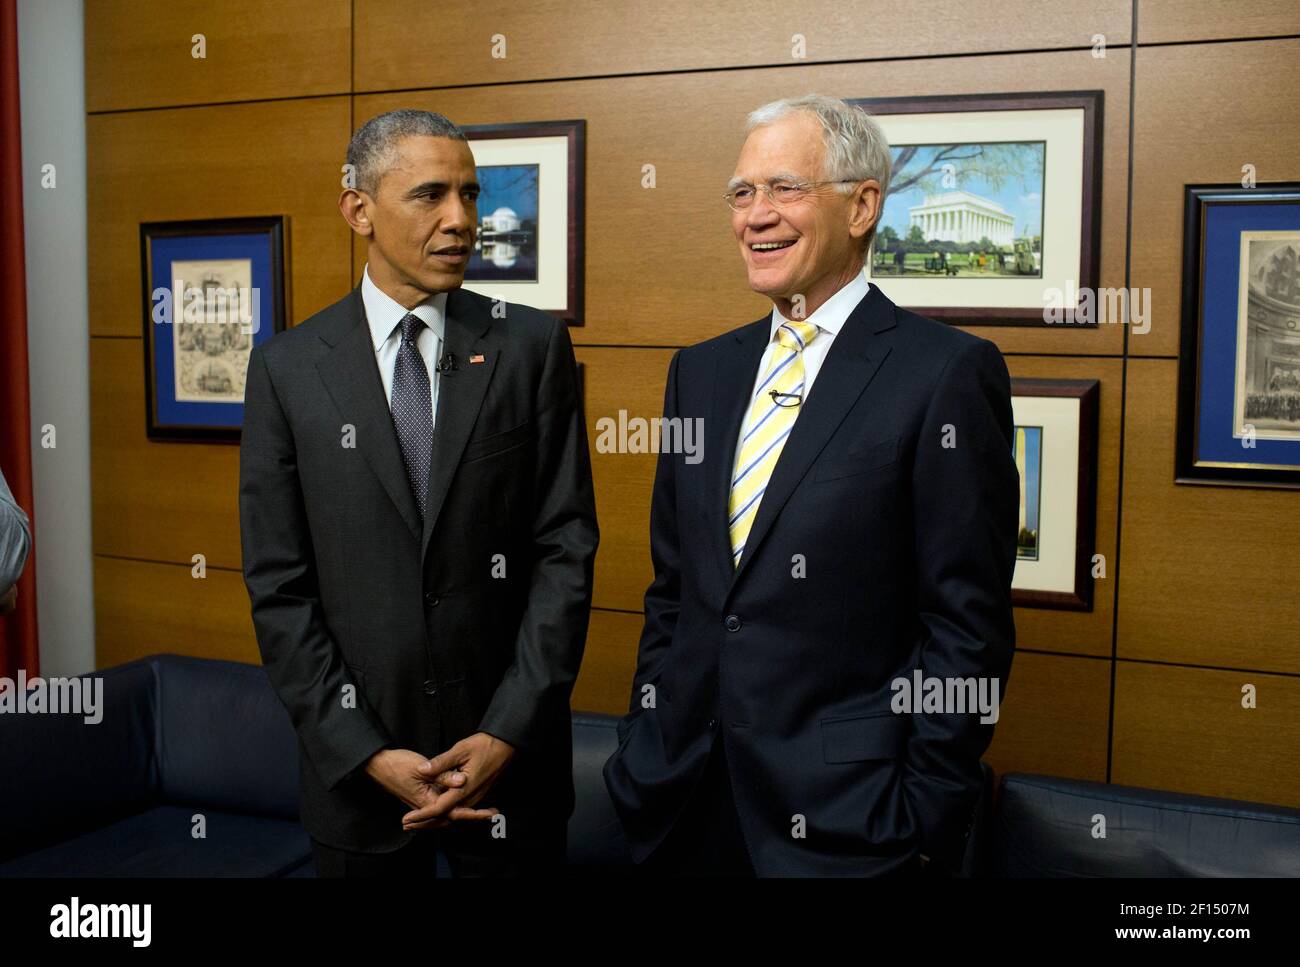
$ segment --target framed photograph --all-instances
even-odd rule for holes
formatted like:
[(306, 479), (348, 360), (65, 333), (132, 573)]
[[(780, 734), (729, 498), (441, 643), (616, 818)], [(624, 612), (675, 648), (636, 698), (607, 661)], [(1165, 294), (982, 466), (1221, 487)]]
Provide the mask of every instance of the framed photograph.
[(893, 162), (890, 187), (867, 265), (867, 275), (897, 303), (926, 316), (961, 325), (1045, 326), (1056, 324), (1097, 325), (1094, 299), (1080, 295), (1096, 289), (1099, 260), (1103, 91), (855, 99), (851, 101), (876, 116), (890, 143)]
[(1300, 489), (1300, 182), (1255, 185), (1190, 185), (1185, 188), (1183, 280), (1175, 479), (1177, 483)]
[(1092, 557), (1094, 553), (1099, 387), (1098, 380), (1012, 379), (1012, 391), (1015, 428), (1012, 453), (1020, 475), (1020, 513), (1017, 558), (1012, 585), (1014, 605), (1090, 612), (1093, 606)]
[(142, 263), (147, 436), (154, 440), (238, 442), (242, 425), (244, 390), (251, 349), (285, 327), (284, 217), (283, 216), (146, 223), (140, 229)]
[(479, 226), (463, 286), (490, 297), (523, 303), (552, 313), (572, 325), (582, 325), (584, 272), (585, 120), (463, 126), (475, 158), (481, 191), (478, 201)]

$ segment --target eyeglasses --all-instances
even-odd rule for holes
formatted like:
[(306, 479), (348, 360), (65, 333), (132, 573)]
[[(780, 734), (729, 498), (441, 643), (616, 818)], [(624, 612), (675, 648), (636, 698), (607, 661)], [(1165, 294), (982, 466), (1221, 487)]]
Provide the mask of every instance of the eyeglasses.
[(769, 185), (765, 184), (752, 185), (741, 184), (724, 193), (723, 198), (731, 209), (736, 212), (743, 212), (751, 207), (759, 191), (765, 193), (772, 204), (779, 207), (802, 200), (819, 187), (835, 184), (856, 184), (860, 179), (852, 180), (822, 181), (795, 183), (783, 181), (777, 181)]

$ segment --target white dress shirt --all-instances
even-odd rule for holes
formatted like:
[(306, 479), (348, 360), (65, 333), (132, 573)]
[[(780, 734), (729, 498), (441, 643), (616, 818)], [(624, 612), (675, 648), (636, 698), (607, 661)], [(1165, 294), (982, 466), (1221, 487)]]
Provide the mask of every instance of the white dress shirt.
[[(369, 275), (367, 264), (361, 284), (363, 303), (385, 395), (391, 408), (391, 397), (395, 365), (401, 341), (401, 321), (409, 311), (377, 287)], [(417, 347), (429, 373), (431, 414), (435, 427), (436, 421), (439, 381), (436, 368), (442, 353), (442, 347), (445, 337), (445, 313), (448, 293), (444, 291), (436, 294), (410, 311), (426, 323), (417, 339)]]
[[(820, 331), (802, 352), (805, 375), (803, 397), (807, 400), (816, 377), (836, 336), (849, 316), (871, 289), (864, 269), (836, 292), (804, 321), (816, 324)], [(739, 454), (754, 397), (762, 383), (762, 379), (779, 345), (776, 338), (777, 329), (787, 321), (774, 305), (771, 316), (769, 342), (759, 364), (737, 438), (735, 454)]]

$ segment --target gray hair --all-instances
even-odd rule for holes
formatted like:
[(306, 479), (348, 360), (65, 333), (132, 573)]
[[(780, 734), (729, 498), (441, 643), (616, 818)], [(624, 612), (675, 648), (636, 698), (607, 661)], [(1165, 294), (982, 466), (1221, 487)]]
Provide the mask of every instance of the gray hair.
[(442, 114), (415, 109), (404, 108), (387, 112), (371, 118), (354, 133), (348, 146), (346, 160), (355, 178), (355, 187), (373, 195), (383, 175), (392, 167), (397, 143), (403, 138), (411, 136), (431, 136), (467, 141), (463, 130)]
[[(803, 96), (773, 101), (758, 108), (748, 115), (746, 133), (752, 132), (755, 128), (775, 122), (796, 111), (813, 114), (821, 124), (825, 145), (824, 180), (861, 182), (872, 178), (879, 183), (882, 208), (888, 192), (892, 167), (892, 157), (888, 141), (878, 122), (864, 110), (840, 99), (824, 95), (808, 94)], [(877, 230), (875, 225), (862, 241), (863, 253), (869, 248)], [(853, 189), (853, 185), (842, 184), (835, 187), (845, 193)]]

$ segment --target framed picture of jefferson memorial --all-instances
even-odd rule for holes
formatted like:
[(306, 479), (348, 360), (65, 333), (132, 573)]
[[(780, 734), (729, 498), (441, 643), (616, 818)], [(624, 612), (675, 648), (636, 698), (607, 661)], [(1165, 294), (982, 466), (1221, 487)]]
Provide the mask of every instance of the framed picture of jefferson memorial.
[(462, 126), (474, 155), (480, 187), (476, 241), (465, 274), (464, 287), (492, 298), (523, 303), (544, 310), (574, 325), (582, 325), (583, 301), (585, 150), (585, 120), (571, 120)]
[(851, 100), (877, 118), (890, 144), (893, 161), (891, 180), (866, 272), (892, 300), (922, 314), (958, 325), (1046, 326), (1059, 324), (1093, 326), (1100, 321), (1096, 293), (1100, 237), (1102, 91), (1084, 91), (859, 99)]

